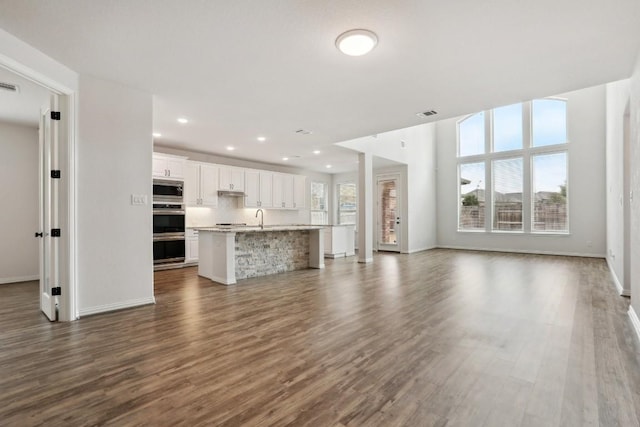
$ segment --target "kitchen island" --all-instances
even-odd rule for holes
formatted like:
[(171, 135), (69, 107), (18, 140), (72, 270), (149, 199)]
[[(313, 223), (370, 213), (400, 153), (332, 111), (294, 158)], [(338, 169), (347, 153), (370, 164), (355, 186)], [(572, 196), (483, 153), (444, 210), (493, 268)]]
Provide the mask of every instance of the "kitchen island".
[(324, 243), (322, 226), (295, 225), (281, 226), (251, 226), (198, 228), (199, 250), (198, 274), (211, 280), (226, 285), (234, 284), (239, 280), (307, 268), (324, 268)]

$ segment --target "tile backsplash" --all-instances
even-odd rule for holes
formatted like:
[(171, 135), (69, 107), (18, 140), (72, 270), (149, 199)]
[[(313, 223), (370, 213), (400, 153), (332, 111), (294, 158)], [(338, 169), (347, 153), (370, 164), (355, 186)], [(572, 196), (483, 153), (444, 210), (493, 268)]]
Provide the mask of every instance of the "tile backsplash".
[[(218, 206), (214, 208), (212, 207), (187, 207), (186, 212), (186, 227), (206, 227), (215, 225), (217, 223), (245, 223), (251, 225), (258, 224), (259, 220), (256, 215), (257, 208), (243, 208), (243, 201), (241, 197), (223, 196), (218, 198)], [(289, 224), (310, 224), (310, 213), (309, 209), (294, 210), (284, 210), (268, 209), (264, 208), (264, 224), (270, 225)]]

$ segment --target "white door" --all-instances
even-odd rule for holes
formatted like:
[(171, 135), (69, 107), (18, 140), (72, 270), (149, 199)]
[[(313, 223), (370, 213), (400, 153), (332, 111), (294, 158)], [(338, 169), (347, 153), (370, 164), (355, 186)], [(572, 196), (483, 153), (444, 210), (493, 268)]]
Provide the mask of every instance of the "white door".
[(57, 309), (58, 297), (54, 294), (53, 289), (58, 287), (58, 239), (51, 235), (52, 229), (57, 227), (57, 179), (52, 178), (52, 170), (57, 169), (57, 150), (58, 146), (57, 133), (57, 121), (51, 120), (51, 111), (57, 111), (57, 96), (52, 94), (51, 107), (41, 109), (39, 140), (39, 184), (40, 190), (39, 229), (35, 236), (40, 238), (39, 252), (40, 264), (40, 306), (43, 313), (52, 321), (57, 320)]
[(377, 233), (378, 251), (389, 251), (400, 252), (400, 231), (401, 221), (398, 179), (397, 177), (379, 177), (377, 181), (377, 202), (378, 208)]

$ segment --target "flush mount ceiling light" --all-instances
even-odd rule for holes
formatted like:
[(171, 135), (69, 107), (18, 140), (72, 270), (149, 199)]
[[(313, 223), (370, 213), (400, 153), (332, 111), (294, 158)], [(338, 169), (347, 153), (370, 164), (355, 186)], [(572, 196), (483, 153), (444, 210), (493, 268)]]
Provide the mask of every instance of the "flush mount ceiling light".
[(321, 153), (321, 151), (319, 150), (315, 150), (314, 149), (313, 154), (317, 155)]
[(263, 142), (266, 141), (266, 137), (262, 136), (258, 136), (260, 137), (257, 137), (257, 139), (259, 142)]
[(290, 159), (287, 157), (283, 157), (282, 159), (283, 161), (287, 161)]
[(176, 120), (181, 124), (186, 124), (190, 121), (189, 120), (183, 117), (181, 117)]
[(231, 146), (227, 146), (226, 148), (228, 151), (232, 151), (235, 150), (235, 147)]
[(160, 133), (153, 133), (152, 136), (158, 138), (162, 137), (162, 134)]
[(376, 34), (371, 31), (363, 29), (353, 29), (345, 32), (338, 36), (335, 43), (337, 48), (343, 53), (350, 56), (361, 56), (368, 53), (377, 45), (378, 39)]

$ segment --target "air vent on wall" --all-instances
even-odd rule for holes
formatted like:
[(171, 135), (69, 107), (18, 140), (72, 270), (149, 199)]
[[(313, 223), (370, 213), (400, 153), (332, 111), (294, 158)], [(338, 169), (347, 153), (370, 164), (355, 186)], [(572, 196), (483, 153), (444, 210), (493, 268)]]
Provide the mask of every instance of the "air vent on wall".
[(4, 90), (12, 92), (19, 92), (19, 87), (16, 85), (8, 83), (2, 82), (0, 82), (0, 90)]
[(430, 110), (428, 111), (416, 113), (417, 116), (422, 117), (427, 117), (432, 116), (437, 114), (438, 113), (434, 110)]

